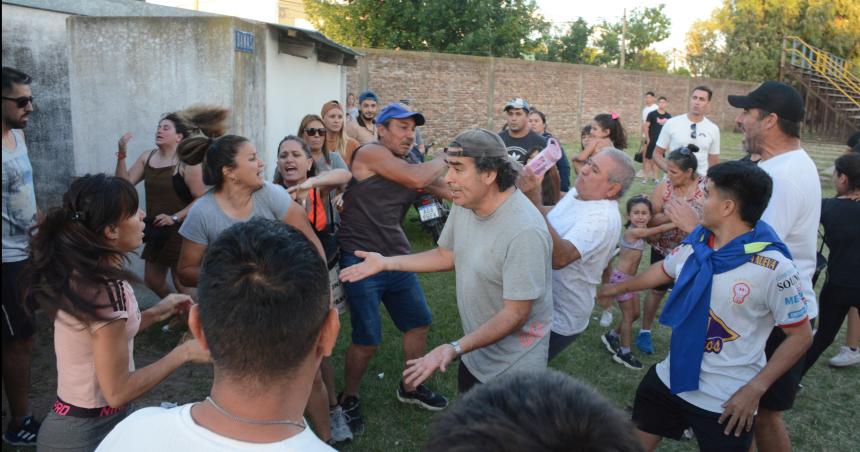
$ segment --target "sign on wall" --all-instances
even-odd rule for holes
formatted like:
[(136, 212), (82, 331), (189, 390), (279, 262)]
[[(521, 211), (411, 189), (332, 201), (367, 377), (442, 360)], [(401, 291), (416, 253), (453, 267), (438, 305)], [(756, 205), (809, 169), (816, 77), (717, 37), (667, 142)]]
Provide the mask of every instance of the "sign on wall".
[(249, 53), (254, 53), (254, 35), (251, 33), (238, 30), (234, 30), (235, 44), (235, 50), (237, 51)]

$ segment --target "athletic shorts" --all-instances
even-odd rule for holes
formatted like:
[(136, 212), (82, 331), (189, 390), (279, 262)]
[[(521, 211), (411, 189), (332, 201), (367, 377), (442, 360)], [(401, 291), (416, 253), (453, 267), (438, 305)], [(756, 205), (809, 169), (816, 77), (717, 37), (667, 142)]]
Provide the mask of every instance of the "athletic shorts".
[[(650, 264), (654, 264), (663, 261), (666, 257), (653, 247), (650, 247)], [(653, 290), (658, 291), (665, 292), (672, 288), (675, 282), (671, 282), (666, 284), (653, 288)]]
[(20, 282), (21, 272), (28, 260), (16, 262), (2, 262), (2, 303), (3, 319), (2, 336), (4, 340), (20, 340), (27, 339), (33, 336), (35, 332), (35, 324), (33, 315), (25, 307), (23, 296), (20, 289)]
[[(352, 329), (352, 343), (359, 345), (380, 345), (382, 338), (380, 303), (384, 304), (391, 318), (400, 331), (405, 332), (416, 328), (430, 326), (432, 318), (416, 274), (409, 272), (389, 272), (385, 271), (356, 282), (343, 284), (349, 310)], [(342, 252), (339, 265), (343, 269), (363, 261), (352, 253)]]
[[(759, 407), (772, 411), (784, 411), (792, 408), (799, 384), (803, 376), (805, 364), (805, 354), (784, 374), (774, 382), (760, 400)], [(769, 360), (775, 351), (787, 336), (781, 327), (774, 327), (766, 342), (765, 349), (766, 357)]]
[(70, 452), (74, 451), (87, 452), (93, 451), (118, 423), (129, 415), (131, 410), (127, 409), (121, 412), (105, 417), (82, 418), (70, 416), (61, 416), (53, 411), (49, 411), (40, 428), (37, 440), (37, 451), (42, 452)]
[(744, 432), (738, 437), (724, 434), (725, 426), (718, 423), (720, 414), (702, 409), (670, 393), (670, 389), (658, 378), (655, 365), (650, 368), (641, 382), (636, 392), (633, 410), (633, 421), (637, 428), (644, 432), (676, 440), (681, 438), (685, 429), (691, 428), (697, 439), (700, 451), (731, 451), (744, 452), (748, 451), (753, 440), (753, 431)]
[[(633, 277), (629, 275), (614, 268), (609, 279), (609, 283), (614, 284), (626, 281)], [(617, 296), (616, 299), (619, 302), (624, 302), (632, 300), (636, 296), (636, 292), (628, 292)]]

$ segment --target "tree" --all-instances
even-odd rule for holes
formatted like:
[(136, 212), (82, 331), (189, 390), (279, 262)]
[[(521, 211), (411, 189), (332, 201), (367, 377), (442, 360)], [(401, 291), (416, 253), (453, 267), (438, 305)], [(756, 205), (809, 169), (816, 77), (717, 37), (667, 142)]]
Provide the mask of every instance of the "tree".
[(332, 39), (351, 46), (500, 56), (518, 58), (524, 53), (533, 53), (540, 47), (541, 39), (547, 32), (549, 25), (537, 11), (535, 0), (395, 0), (389, 1), (367, 0), (352, 0), (345, 3), (329, 0), (305, 0), (305, 9), (312, 23), (322, 32)]
[(687, 62), (696, 75), (755, 81), (773, 79), (777, 77), (783, 36), (796, 34), (812, 45), (860, 63), (860, 2), (852, 0), (725, 0), (723, 5), (714, 12), (709, 20), (694, 23), (687, 35)]
[[(664, 14), (664, 5), (660, 4), (656, 7), (637, 8), (632, 11), (627, 19), (627, 31), (625, 35), (625, 68), (648, 70), (666, 70), (668, 63), (663, 56), (649, 49), (652, 44), (662, 41), (670, 36), (671, 20)], [(621, 55), (620, 40), (624, 26), (622, 21), (610, 23), (605, 21), (599, 26), (600, 34), (596, 45), (601, 51), (598, 59), (599, 63), (609, 66), (619, 64)], [(658, 58), (663, 58), (663, 63), (658, 62)]]
[(592, 28), (584, 19), (580, 18), (571, 23), (565, 33), (554, 35), (551, 34), (544, 37), (545, 46), (545, 50), (536, 54), (537, 60), (564, 62), (580, 64), (590, 64), (593, 60), (592, 51), (587, 51), (588, 40), (592, 32)]

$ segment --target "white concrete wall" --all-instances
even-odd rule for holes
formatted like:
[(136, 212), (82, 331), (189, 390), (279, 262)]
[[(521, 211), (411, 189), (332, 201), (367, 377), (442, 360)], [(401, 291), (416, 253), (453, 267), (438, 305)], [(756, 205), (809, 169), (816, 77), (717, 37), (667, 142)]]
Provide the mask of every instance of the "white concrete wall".
[(278, 52), (278, 33), (276, 29), (269, 29), (266, 47), (266, 118), (265, 149), (263, 153), (267, 166), (266, 170), (267, 178), (271, 178), (274, 172), (278, 144), (285, 135), (296, 134), (302, 117), (311, 113), (319, 115), (322, 105), (328, 101), (336, 99), (343, 102), (346, 81), (341, 66), (318, 62), (315, 57), (306, 59)]

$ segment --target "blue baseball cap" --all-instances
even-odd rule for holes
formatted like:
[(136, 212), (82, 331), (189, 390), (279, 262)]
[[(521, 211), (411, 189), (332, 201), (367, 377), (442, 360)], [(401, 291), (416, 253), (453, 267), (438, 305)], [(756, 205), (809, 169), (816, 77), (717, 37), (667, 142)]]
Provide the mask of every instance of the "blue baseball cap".
[(373, 91), (367, 90), (360, 93), (358, 98), (359, 104), (363, 102), (364, 100), (369, 99), (374, 100), (372, 101), (378, 102), (379, 100), (377, 96)]
[(421, 126), (425, 124), (425, 118), (421, 113), (412, 111), (408, 109), (403, 105), (399, 103), (390, 103), (383, 108), (376, 117), (376, 124), (384, 123), (391, 119), (401, 119), (412, 118), (415, 120), (416, 126)]

